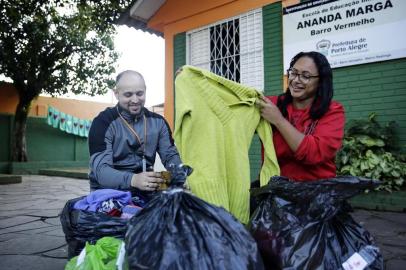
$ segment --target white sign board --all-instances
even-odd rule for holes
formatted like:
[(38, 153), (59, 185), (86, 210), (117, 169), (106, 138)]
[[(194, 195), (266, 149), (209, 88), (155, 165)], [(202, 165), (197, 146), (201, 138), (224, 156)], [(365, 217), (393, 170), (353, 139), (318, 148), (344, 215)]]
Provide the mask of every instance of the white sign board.
[(283, 18), (284, 70), (288, 68), (292, 57), (302, 51), (318, 51), (326, 56), (332, 67), (340, 67), (406, 57), (406, 0), (388, 0), (384, 1), (374, 0), (316, 0), (283, 8)]

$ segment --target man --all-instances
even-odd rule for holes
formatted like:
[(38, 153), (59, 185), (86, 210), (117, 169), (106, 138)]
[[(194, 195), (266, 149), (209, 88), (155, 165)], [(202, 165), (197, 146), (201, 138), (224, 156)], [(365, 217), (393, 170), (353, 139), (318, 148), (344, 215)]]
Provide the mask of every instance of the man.
[(181, 165), (180, 156), (175, 146), (170, 129), (165, 119), (161, 116), (148, 110), (144, 107), (146, 94), (145, 82), (141, 74), (135, 71), (128, 70), (119, 74), (116, 79), (116, 87), (113, 92), (119, 103), (114, 107), (105, 109), (93, 121), (89, 133), (90, 171), (89, 177), (91, 190), (109, 188), (122, 190), (141, 191), (155, 191), (163, 181), (161, 174), (152, 171), (157, 152), (163, 164), (167, 169), (170, 164)]

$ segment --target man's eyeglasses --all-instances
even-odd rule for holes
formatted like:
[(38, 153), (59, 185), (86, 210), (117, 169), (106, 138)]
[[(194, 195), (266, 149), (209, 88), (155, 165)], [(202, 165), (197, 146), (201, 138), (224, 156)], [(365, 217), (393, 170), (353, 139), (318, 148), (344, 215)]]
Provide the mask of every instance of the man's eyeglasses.
[(299, 80), (304, 83), (307, 83), (313, 78), (319, 77), (319, 75), (313, 75), (301, 73), (301, 74), (296, 71), (297, 70), (292, 69), (288, 69), (287, 71), (288, 77), (290, 80), (294, 80), (297, 76)]

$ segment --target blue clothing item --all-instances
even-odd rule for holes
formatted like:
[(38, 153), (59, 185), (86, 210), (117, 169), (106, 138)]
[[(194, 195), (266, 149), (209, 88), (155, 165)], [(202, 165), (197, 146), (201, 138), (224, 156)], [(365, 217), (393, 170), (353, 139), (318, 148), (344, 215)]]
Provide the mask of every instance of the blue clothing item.
[(136, 214), (140, 211), (142, 210), (142, 208), (138, 206), (132, 205), (128, 205), (124, 207), (123, 206), (121, 218), (128, 219), (130, 219)]
[(102, 205), (103, 202), (112, 199), (118, 201), (124, 206), (132, 203), (131, 196), (131, 192), (126, 191), (122, 191), (111, 189), (98, 189), (100, 190), (93, 191), (83, 199), (78, 201), (74, 205), (74, 209), (81, 210), (96, 212), (98, 208)]

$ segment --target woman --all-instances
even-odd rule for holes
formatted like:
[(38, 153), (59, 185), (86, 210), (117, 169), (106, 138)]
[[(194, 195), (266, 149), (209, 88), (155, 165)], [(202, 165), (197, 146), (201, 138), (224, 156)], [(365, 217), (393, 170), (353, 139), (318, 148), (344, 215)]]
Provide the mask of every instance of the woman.
[(281, 175), (297, 181), (307, 181), (336, 177), (335, 155), (341, 146), (344, 133), (344, 127), (345, 119), (343, 106), (339, 103), (332, 100), (333, 94), (332, 70), (325, 56), (317, 52), (301, 52), (292, 59), (288, 71), (288, 88), (286, 92), (276, 97), (263, 98), (259, 103), (262, 117), (273, 125), (273, 136), (276, 153), (281, 170)]

